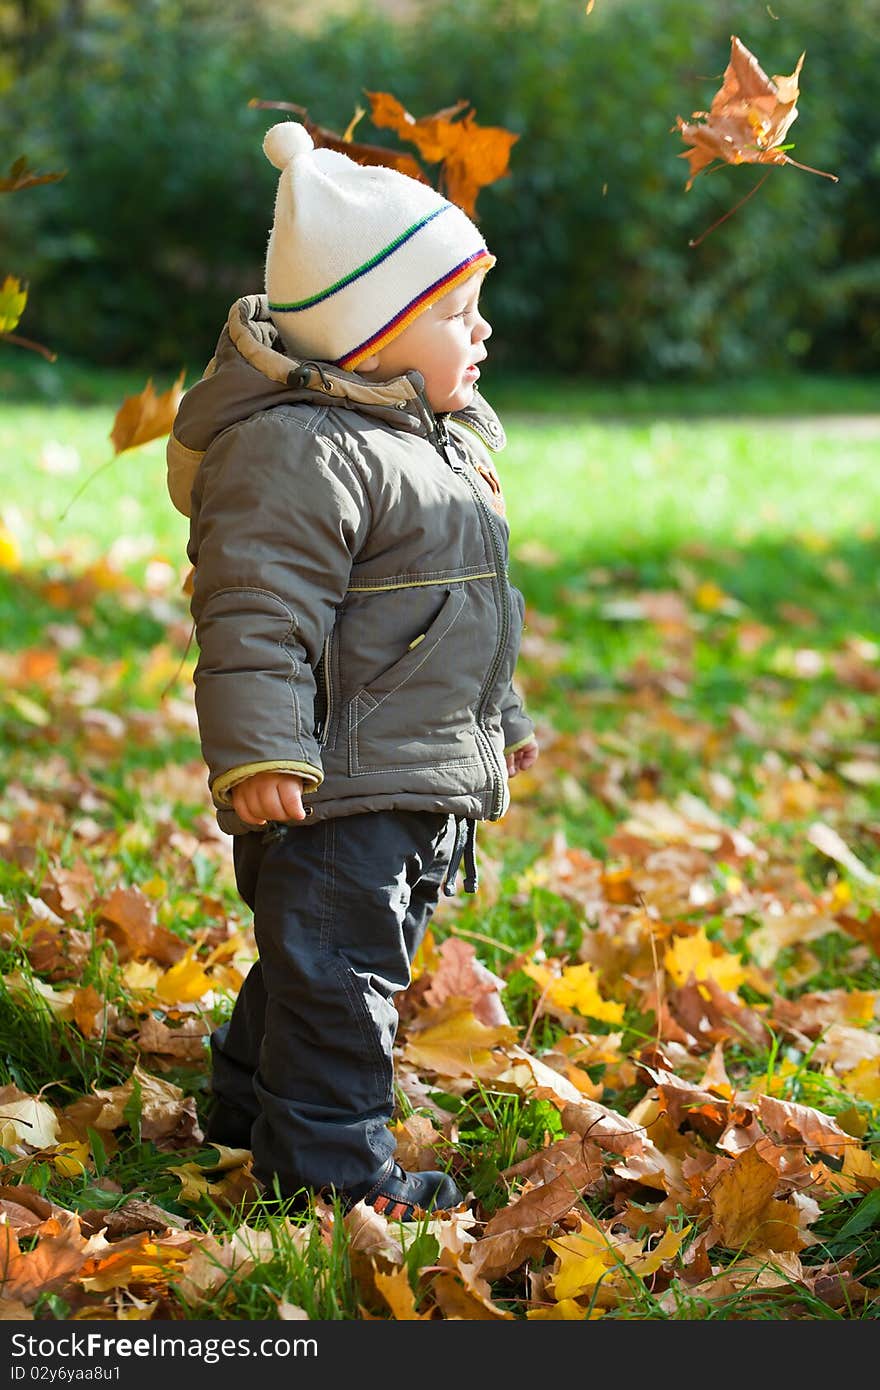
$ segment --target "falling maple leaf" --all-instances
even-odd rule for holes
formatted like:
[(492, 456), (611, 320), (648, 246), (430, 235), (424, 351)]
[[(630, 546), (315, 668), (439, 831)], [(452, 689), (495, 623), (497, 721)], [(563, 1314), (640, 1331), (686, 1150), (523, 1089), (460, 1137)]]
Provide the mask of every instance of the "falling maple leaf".
[(424, 160), (441, 165), (441, 178), (445, 194), (469, 215), (474, 217), (476, 199), (481, 189), (508, 173), (510, 150), (520, 136), (501, 127), (482, 127), (475, 121), (473, 108), (465, 111), (468, 102), (462, 99), (453, 106), (420, 118), (413, 117), (391, 93), (367, 91), (371, 107), (371, 119), (378, 128), (390, 128), (401, 138), (415, 144)]
[(791, 159), (781, 144), (797, 116), (798, 80), (805, 54), (801, 54), (790, 76), (768, 77), (753, 54), (734, 34), (731, 38), (731, 56), (720, 88), (714, 97), (709, 112), (694, 112), (691, 122), (676, 117), (676, 127), (690, 148), (679, 156), (689, 161), (690, 175), (686, 186), (689, 190), (696, 176), (718, 161), (734, 164), (751, 163), (804, 166)]
[(25, 308), (27, 301), (27, 289), (22, 287), (21, 283), (15, 276), (7, 275), (0, 286), (0, 334), (10, 333), (17, 327)]
[(26, 157), (21, 156), (12, 163), (8, 176), (0, 177), (0, 193), (12, 193), (30, 187), (58, 181), (65, 177), (65, 171), (60, 171), (38, 174), (29, 168)]
[(183, 392), (184, 369), (169, 389), (157, 396), (150, 378), (141, 392), (125, 398), (116, 415), (110, 436), (116, 454), (123, 452), (169, 434), (171, 430)]

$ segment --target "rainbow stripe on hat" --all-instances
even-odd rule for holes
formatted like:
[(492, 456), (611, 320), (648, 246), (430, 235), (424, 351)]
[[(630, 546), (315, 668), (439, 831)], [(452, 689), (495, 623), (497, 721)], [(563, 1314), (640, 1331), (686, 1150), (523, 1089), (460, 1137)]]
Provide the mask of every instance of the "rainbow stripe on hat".
[(367, 357), (379, 351), (400, 334), (423, 312), (435, 302), (472, 276), (480, 268), (490, 269), (496, 259), (484, 247), (462, 262), (411, 301), (378, 331), (351, 351), (335, 361), (334, 365), (351, 370)]

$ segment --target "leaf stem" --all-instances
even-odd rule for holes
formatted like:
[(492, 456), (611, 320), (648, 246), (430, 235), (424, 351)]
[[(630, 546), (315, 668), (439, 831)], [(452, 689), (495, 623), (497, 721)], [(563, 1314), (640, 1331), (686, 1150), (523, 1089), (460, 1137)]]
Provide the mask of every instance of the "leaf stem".
[(838, 176), (828, 172), (819, 170), (813, 167), (798, 162), (786, 155), (785, 162), (804, 171), (813, 173), (836, 182), (840, 181)]
[(0, 333), (0, 337), (19, 346), (38, 353), (50, 362), (55, 362), (58, 355), (51, 350), (42, 345), (10, 332)]
[(690, 239), (688, 243), (689, 247), (693, 248), (699, 245), (708, 235), (737, 211), (764, 183), (770, 172), (769, 167), (760, 180), (731, 208), (720, 217), (696, 239)]
[(86, 478), (70, 499), (65, 508), (58, 518), (59, 521), (63, 521), (68, 514), (73, 504), (81, 495), (86, 488), (93, 480), (97, 476), (117, 460), (119, 454), (114, 454), (111, 458), (107, 460), (91, 473)]

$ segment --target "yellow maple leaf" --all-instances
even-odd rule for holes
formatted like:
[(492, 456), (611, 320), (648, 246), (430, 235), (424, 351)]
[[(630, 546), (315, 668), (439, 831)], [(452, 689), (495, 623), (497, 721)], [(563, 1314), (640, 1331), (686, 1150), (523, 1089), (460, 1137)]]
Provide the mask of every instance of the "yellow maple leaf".
[(880, 1059), (873, 1057), (861, 1059), (855, 1066), (840, 1077), (840, 1082), (849, 1093), (873, 1104), (880, 1104)]
[(397, 1268), (386, 1274), (374, 1267), (373, 1278), (377, 1289), (387, 1304), (395, 1320), (425, 1320), (431, 1314), (420, 1314), (416, 1309), (414, 1297), (406, 1268)]
[(534, 1308), (527, 1310), (526, 1317), (530, 1320), (593, 1320), (605, 1316), (605, 1310), (594, 1308), (588, 1315), (586, 1308), (573, 1299), (565, 1298), (547, 1308)]
[(182, 958), (162, 974), (155, 986), (156, 997), (166, 1003), (193, 1002), (201, 998), (214, 987), (214, 979), (205, 972), (201, 961), (195, 955), (195, 949), (191, 947)]
[(73, 1141), (59, 1145), (52, 1161), (55, 1169), (62, 1177), (76, 1178), (82, 1176), (91, 1157), (88, 1143)]
[(128, 990), (132, 992), (153, 992), (163, 973), (161, 967), (155, 963), (149, 961), (129, 960), (123, 967), (121, 972), (123, 981)]
[(741, 958), (738, 954), (725, 951), (706, 936), (705, 929), (701, 927), (692, 936), (676, 936), (664, 956), (664, 966), (676, 985), (684, 985), (692, 975), (698, 981), (712, 978), (723, 990), (734, 992), (748, 977)]
[(27, 290), (22, 288), (21, 282), (15, 276), (7, 275), (0, 287), (0, 333), (10, 333), (17, 327), (27, 302)]
[(404, 1049), (404, 1057), (416, 1066), (424, 1066), (440, 1075), (453, 1076), (469, 1075), (489, 1078), (506, 1066), (506, 1058), (501, 1055), (496, 1056), (492, 1050), (516, 1042), (517, 1029), (507, 1025), (486, 1026), (476, 1018), (469, 1003), (462, 1008), (462, 1001), (450, 998), (434, 1012), (436, 1022), (411, 1034)]
[(564, 968), (557, 976), (550, 967), (529, 961), (523, 967), (524, 972), (536, 981), (550, 1004), (567, 1011), (572, 1010), (588, 1017), (611, 1022), (621, 1022), (624, 1016), (624, 1005), (602, 999), (599, 991), (599, 979), (597, 971), (589, 962)]
[(600, 1281), (605, 1285), (615, 1280), (618, 1260), (612, 1243), (601, 1229), (589, 1222), (582, 1221), (580, 1229), (569, 1233), (557, 1240), (548, 1240), (548, 1246), (558, 1258), (558, 1265), (551, 1279), (552, 1291), (558, 1302), (591, 1293)]
[(689, 1224), (676, 1231), (669, 1225), (660, 1240), (652, 1249), (645, 1254), (637, 1257), (631, 1264), (633, 1271), (642, 1277), (655, 1273), (663, 1264), (673, 1259), (678, 1254), (683, 1242), (693, 1227)]

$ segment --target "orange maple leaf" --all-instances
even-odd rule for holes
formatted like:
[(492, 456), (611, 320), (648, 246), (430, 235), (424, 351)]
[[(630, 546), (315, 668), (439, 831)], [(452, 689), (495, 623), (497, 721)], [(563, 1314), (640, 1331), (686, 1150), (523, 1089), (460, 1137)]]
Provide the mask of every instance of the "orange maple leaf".
[[(798, 168), (808, 168), (791, 159), (781, 144), (797, 116), (798, 80), (805, 54), (801, 54), (791, 75), (768, 77), (753, 54), (733, 35), (731, 39), (731, 54), (720, 89), (715, 93), (709, 112), (695, 111), (691, 122), (676, 117), (676, 127), (690, 147), (679, 155), (690, 162), (690, 176), (685, 188), (690, 189), (696, 176), (718, 160), (727, 163), (795, 164)], [(831, 179), (837, 177), (818, 170), (808, 169)]]
[(415, 144), (424, 160), (441, 165), (441, 178), (446, 196), (473, 218), (476, 200), (481, 188), (496, 181), (508, 172), (510, 149), (520, 136), (501, 127), (482, 127), (474, 118), (474, 108), (467, 110), (461, 120), (456, 119), (468, 105), (464, 99), (431, 115), (414, 118), (394, 96), (388, 93), (367, 91), (372, 121), (378, 128), (391, 128), (400, 138)]
[(116, 415), (110, 437), (116, 454), (169, 434), (183, 393), (182, 389), (185, 372), (183, 370), (170, 389), (157, 396), (150, 378), (142, 392), (125, 398)]

